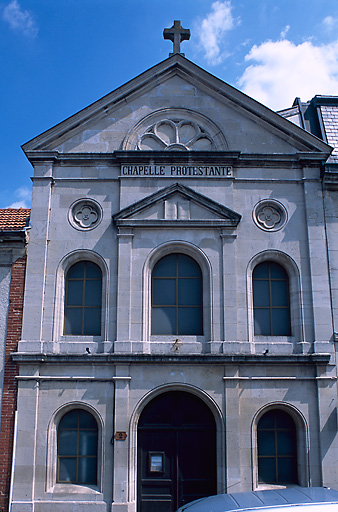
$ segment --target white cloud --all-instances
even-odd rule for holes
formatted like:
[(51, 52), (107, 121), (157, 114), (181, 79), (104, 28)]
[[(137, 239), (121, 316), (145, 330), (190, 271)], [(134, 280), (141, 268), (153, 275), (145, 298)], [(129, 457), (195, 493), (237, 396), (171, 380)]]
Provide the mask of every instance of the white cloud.
[(331, 16), (328, 16), (323, 19), (322, 24), (325, 30), (330, 31), (330, 32), (336, 29), (338, 24), (338, 19)]
[(14, 193), (16, 197), (17, 201), (14, 202), (10, 205), (6, 207), (8, 208), (30, 208), (31, 196), (31, 189), (27, 187), (23, 186), (16, 189)]
[(17, 0), (11, 0), (3, 9), (2, 16), (3, 20), (9, 24), (10, 28), (19, 32), (28, 37), (36, 37), (38, 33), (38, 28), (32, 14), (27, 10), (23, 10)]
[(286, 25), (284, 29), (280, 32), (282, 33), (280, 34), (282, 39), (286, 39), (285, 38), (287, 34), (290, 29), (290, 25)]
[(231, 12), (232, 8), (230, 0), (222, 1), (217, 0), (211, 4), (211, 12), (201, 21), (199, 30), (195, 33), (199, 33), (199, 38), (207, 59), (209, 63), (215, 65), (220, 63), (224, 59), (226, 55), (221, 55), (221, 47), (222, 37), (224, 36), (225, 32), (231, 30), (236, 24)]
[(245, 61), (254, 63), (247, 67), (245, 71), (238, 81), (239, 87), (247, 94), (273, 109), (281, 109), (290, 106), (297, 95), (305, 101), (311, 99), (315, 94), (332, 95), (338, 95), (338, 40), (327, 45), (317, 46), (309, 41), (297, 45), (288, 40), (268, 41), (258, 45), (254, 45), (246, 56)]

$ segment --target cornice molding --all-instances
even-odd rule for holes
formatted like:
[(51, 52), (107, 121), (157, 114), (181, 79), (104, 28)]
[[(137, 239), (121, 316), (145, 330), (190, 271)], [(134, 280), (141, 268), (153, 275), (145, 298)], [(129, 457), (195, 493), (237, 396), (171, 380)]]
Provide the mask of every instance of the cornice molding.
[(327, 365), (330, 360), (330, 354), (289, 355), (285, 356), (277, 355), (218, 355), (203, 354), (185, 355), (180, 353), (174, 355), (158, 354), (154, 355), (144, 354), (93, 354), (73, 355), (51, 354), (32, 353), (14, 352), (11, 359), (18, 364), (69, 364), (73, 365), (96, 364), (143, 364), (147, 363), (156, 364), (199, 364), (236, 365), (240, 364), (287, 365), (310, 365), (314, 366)]
[(179, 164), (196, 165), (207, 162), (210, 164), (219, 164), (246, 167), (251, 167), (259, 165), (265, 167), (274, 166), (287, 167), (319, 166), (326, 163), (328, 154), (321, 152), (314, 153), (310, 152), (282, 153), (278, 154), (274, 153), (242, 153), (239, 151), (188, 151), (184, 152), (180, 151), (124, 151), (120, 150), (112, 153), (61, 153), (57, 151), (51, 151), (31, 150), (26, 152), (26, 156), (33, 166), (46, 164), (68, 166), (83, 164), (104, 163), (111, 166), (118, 166), (124, 164), (142, 164), (147, 163), (170, 164), (174, 162)]

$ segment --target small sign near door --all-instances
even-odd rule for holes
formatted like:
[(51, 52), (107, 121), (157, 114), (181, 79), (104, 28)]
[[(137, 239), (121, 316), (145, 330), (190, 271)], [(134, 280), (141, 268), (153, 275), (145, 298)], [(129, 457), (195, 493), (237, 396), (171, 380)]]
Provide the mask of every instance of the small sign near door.
[(149, 472), (156, 473), (163, 473), (164, 471), (164, 452), (149, 452), (148, 456), (149, 458)]
[(127, 437), (127, 433), (122, 431), (119, 431), (115, 433), (115, 439), (118, 440), (125, 441)]

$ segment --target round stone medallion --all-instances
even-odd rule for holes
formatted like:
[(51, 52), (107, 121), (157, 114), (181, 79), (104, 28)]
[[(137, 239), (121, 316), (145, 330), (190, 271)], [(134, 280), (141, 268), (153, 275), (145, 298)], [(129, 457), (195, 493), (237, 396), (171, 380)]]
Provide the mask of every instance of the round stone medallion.
[(253, 211), (253, 219), (256, 225), (261, 229), (267, 231), (277, 231), (283, 228), (287, 221), (287, 211), (283, 204), (276, 200), (272, 199), (265, 199), (256, 204)]
[(95, 228), (101, 222), (102, 218), (102, 209), (100, 205), (94, 200), (85, 198), (76, 201), (70, 206), (68, 218), (71, 225), (75, 228), (81, 230), (90, 230)]

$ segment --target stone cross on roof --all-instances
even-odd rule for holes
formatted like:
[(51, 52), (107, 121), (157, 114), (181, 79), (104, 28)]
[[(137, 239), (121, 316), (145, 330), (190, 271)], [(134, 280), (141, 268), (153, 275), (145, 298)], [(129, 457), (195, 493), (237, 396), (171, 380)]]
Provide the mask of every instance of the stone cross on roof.
[(180, 20), (175, 20), (174, 25), (170, 28), (164, 29), (163, 34), (164, 39), (170, 39), (173, 43), (173, 53), (169, 53), (169, 57), (175, 54), (175, 53), (179, 53), (184, 56), (184, 53), (180, 53), (180, 43), (185, 40), (190, 40), (190, 30), (182, 28)]

